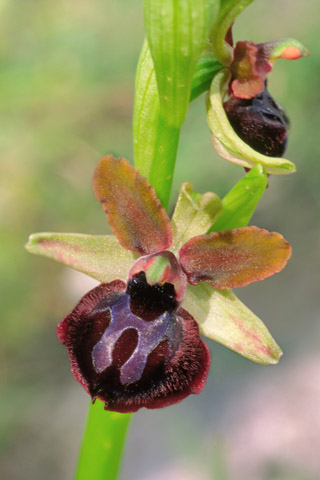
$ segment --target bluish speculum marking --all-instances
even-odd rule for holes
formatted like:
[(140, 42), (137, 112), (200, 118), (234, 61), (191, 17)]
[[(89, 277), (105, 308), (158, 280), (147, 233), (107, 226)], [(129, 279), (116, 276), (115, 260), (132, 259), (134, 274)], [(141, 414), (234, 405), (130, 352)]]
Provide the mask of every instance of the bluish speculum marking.
[(130, 309), (130, 294), (124, 294), (114, 305), (106, 309), (106, 314), (110, 313), (111, 320), (110, 324), (103, 334), (100, 340), (94, 347), (92, 353), (93, 366), (97, 373), (101, 373), (113, 363), (113, 351), (117, 341), (127, 329), (135, 329), (138, 334), (138, 341), (135, 349), (128, 360), (124, 363), (120, 369), (120, 381), (122, 385), (130, 384), (140, 379), (146, 366), (149, 355), (164, 339), (168, 339), (168, 344), (169, 354), (174, 352), (180, 341), (181, 333), (181, 329), (180, 324), (174, 312), (170, 311), (165, 312), (152, 321), (146, 321), (133, 314)]

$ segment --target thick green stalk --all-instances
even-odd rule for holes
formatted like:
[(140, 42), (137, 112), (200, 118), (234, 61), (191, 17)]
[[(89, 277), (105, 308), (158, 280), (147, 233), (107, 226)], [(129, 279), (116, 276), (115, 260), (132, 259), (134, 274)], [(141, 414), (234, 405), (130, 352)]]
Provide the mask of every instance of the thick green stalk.
[(75, 480), (87, 480), (91, 479), (98, 480), (116, 480), (119, 468), (126, 433), (131, 415), (105, 411), (103, 402), (97, 400), (90, 407), (87, 424), (81, 449), (79, 459)]

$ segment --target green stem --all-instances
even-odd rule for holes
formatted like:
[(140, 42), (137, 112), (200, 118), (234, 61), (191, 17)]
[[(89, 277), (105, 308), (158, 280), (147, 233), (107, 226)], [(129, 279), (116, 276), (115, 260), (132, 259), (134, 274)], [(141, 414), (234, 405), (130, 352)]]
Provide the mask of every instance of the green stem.
[(96, 402), (90, 406), (87, 424), (81, 449), (79, 459), (78, 468), (76, 473), (75, 480), (86, 480), (90, 479), (99, 480), (116, 480), (119, 468), (126, 433), (131, 414), (121, 414), (114, 412), (105, 411), (103, 402), (96, 400)]
[(163, 118), (159, 115), (157, 133), (153, 161), (149, 172), (148, 179), (155, 189), (159, 198), (166, 209), (168, 208), (169, 201), (172, 184), (180, 132), (180, 128), (173, 126), (167, 124)]

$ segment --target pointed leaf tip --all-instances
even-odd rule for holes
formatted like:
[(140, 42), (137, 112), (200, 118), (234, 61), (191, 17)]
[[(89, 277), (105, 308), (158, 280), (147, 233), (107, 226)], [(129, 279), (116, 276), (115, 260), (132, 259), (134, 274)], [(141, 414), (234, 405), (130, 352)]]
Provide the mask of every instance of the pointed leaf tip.
[(111, 235), (92, 235), (65, 233), (37, 233), (30, 236), (28, 242), (25, 246), (26, 250), (30, 253), (47, 257), (88, 275), (101, 282), (109, 282), (116, 279), (126, 280), (130, 268), (137, 257), (137, 254), (123, 249), (118, 242), (115, 236)]
[(170, 221), (156, 194), (154, 189), (144, 177), (123, 158), (114, 158), (111, 154), (101, 159), (94, 173), (93, 187), (96, 198), (100, 201), (105, 212), (109, 223), (120, 243), (124, 248), (135, 251), (144, 255), (165, 250), (170, 246), (172, 237)]
[(220, 231), (243, 227), (247, 226), (255, 210), (257, 205), (267, 186), (268, 181), (266, 172), (261, 165), (256, 165), (242, 178), (236, 184), (227, 194), (222, 200), (223, 210), (208, 233), (215, 231)]
[(250, 360), (258, 363), (268, 365), (277, 364), (282, 355), (282, 351), (273, 338), (262, 321), (240, 301), (232, 291), (226, 290), (216, 290), (208, 284), (202, 283), (196, 286), (188, 286), (186, 295), (184, 300), (183, 307), (197, 320), (201, 334), (223, 345)]

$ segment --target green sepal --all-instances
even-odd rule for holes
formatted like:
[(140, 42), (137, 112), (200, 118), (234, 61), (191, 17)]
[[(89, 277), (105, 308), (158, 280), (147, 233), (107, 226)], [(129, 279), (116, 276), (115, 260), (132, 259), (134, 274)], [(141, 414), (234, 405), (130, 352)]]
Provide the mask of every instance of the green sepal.
[(222, 200), (223, 210), (215, 222), (210, 229), (208, 233), (214, 231), (218, 232), (220, 231), (247, 226), (254, 212), (257, 205), (267, 186), (268, 181), (266, 172), (261, 165), (257, 165), (241, 179), (237, 183), (227, 194)]
[(26, 250), (33, 254), (44, 256), (73, 268), (101, 282), (108, 282), (118, 279), (126, 281), (128, 276), (128, 272), (130, 268), (139, 255), (131, 251), (125, 250), (118, 242), (114, 235), (92, 235), (68, 233), (37, 233), (30, 236), (28, 242), (25, 246)]
[(279, 40), (262, 44), (263, 46), (263, 52), (266, 57), (270, 60), (274, 60), (280, 58), (292, 60), (311, 55), (310, 51), (299, 41), (295, 39), (291, 38), (284, 38)]
[(144, 0), (144, 8), (146, 33), (155, 68), (160, 102), (160, 109), (161, 115), (169, 125), (180, 127), (184, 121), (189, 104), (193, 74), (197, 62), (205, 46), (207, 38), (217, 11), (217, 3), (209, 0)]
[(216, 194), (209, 192), (202, 194), (194, 192), (191, 184), (186, 182), (182, 184), (171, 222), (172, 230), (172, 245), (171, 250), (177, 252), (188, 241), (192, 238), (199, 235), (205, 234), (222, 210), (222, 202)]
[(197, 63), (193, 76), (191, 88), (190, 102), (192, 101), (203, 93), (209, 90), (213, 78), (223, 67), (217, 59), (211, 54), (201, 57)]
[(223, 99), (225, 95), (230, 76), (229, 70), (224, 69), (215, 76), (212, 82), (207, 102), (207, 119), (211, 134), (212, 142), (218, 154), (231, 162), (250, 169), (257, 164), (263, 165), (267, 173), (276, 175), (293, 173), (296, 169), (294, 164), (286, 159), (278, 157), (268, 157), (256, 151), (243, 141), (234, 131), (228, 119), (223, 106)]
[(227, 66), (233, 61), (233, 48), (227, 43), (225, 41), (226, 34), (238, 15), (249, 5), (254, 1), (252, 0), (221, 0), (220, 10), (218, 16), (211, 33), (212, 45), (214, 54), (221, 64)]
[(277, 364), (282, 354), (281, 350), (261, 320), (240, 301), (232, 291), (228, 290), (218, 290), (205, 283), (201, 283), (196, 286), (188, 286), (186, 295), (182, 306), (197, 320), (201, 334), (221, 344), (243, 356), (255, 362), (262, 364)]

